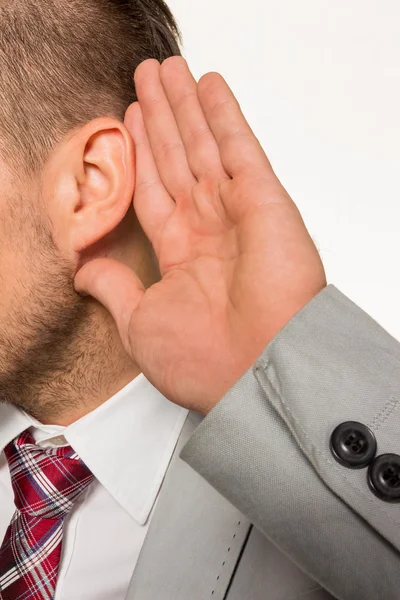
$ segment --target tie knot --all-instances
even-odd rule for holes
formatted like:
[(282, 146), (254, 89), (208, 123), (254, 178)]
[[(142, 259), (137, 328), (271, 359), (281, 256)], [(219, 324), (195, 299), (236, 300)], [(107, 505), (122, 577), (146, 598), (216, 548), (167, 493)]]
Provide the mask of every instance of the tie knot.
[(71, 447), (51, 449), (43, 449), (38, 447), (29, 431), (26, 431), (7, 446), (5, 452), (8, 461), (17, 509), (22, 513), (43, 519), (62, 519), (70, 512), (80, 495), (84, 492), (94, 479), (90, 471), (77, 455)]

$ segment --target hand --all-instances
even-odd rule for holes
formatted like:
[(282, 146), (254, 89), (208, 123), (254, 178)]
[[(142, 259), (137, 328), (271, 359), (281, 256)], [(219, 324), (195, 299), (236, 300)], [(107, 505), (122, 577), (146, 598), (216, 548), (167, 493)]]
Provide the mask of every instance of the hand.
[(239, 104), (223, 78), (216, 73), (208, 73), (197, 84), (183, 58), (173, 57), (161, 64), (154, 60), (145, 61), (137, 69), (135, 79), (139, 102), (129, 108), (125, 120), (135, 142), (137, 155), (137, 182), (134, 205), (140, 223), (152, 243), (159, 262), (162, 280), (147, 290), (129, 268), (108, 259), (99, 259), (85, 265), (76, 277), (76, 290), (88, 293), (104, 304), (114, 317), (126, 350), (151, 382), (170, 400), (184, 407), (207, 414), (260, 355), (264, 348), (298, 311), (326, 286), (324, 268), (297, 208), (276, 177), (265, 154), (242, 114)]

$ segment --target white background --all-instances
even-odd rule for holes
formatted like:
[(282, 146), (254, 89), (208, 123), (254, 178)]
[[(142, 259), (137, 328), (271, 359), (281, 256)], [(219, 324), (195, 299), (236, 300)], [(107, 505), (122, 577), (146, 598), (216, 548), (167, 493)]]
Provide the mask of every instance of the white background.
[(394, 0), (168, 0), (184, 34), (185, 52), (196, 78), (208, 71), (219, 71), (228, 80), (280, 178), (298, 205), (325, 262), (329, 280), (374, 317), (400, 341), (400, 285), (399, 281), (400, 225), (400, 3)]

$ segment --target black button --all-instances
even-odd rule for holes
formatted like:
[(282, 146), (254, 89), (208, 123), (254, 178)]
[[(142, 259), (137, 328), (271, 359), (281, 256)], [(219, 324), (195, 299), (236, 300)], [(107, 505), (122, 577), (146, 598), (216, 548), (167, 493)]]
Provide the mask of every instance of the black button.
[(340, 464), (348, 468), (357, 469), (368, 466), (375, 457), (377, 446), (374, 435), (370, 429), (361, 423), (350, 421), (339, 425), (334, 431), (331, 437), (330, 446), (333, 455)]
[(371, 489), (381, 500), (388, 502), (400, 502), (400, 456), (393, 454), (383, 454), (385, 455), (378, 456), (371, 464), (368, 471), (368, 482)]

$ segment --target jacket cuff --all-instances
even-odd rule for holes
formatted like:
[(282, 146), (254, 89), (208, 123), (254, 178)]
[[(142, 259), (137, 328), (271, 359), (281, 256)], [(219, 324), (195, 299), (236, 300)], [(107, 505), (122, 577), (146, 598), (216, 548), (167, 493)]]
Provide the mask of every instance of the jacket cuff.
[[(384, 502), (373, 495), (367, 484), (367, 468), (356, 470), (348, 469), (334, 460), (330, 447), (330, 438), (335, 428), (345, 421), (357, 421), (367, 425), (376, 436), (379, 453), (400, 453), (400, 412), (398, 408), (400, 396), (400, 344), (370, 317), (333, 286), (328, 286), (294, 317), (269, 345), (257, 362), (204, 420), (182, 452), (181, 457), (236, 506), (313, 576), (312, 563), (318, 562), (312, 540), (313, 534), (307, 533), (314, 556), (309, 558), (305, 548), (294, 547), (294, 533), (286, 530), (297, 526), (300, 517), (320, 535), (326, 535), (331, 526), (321, 514), (329, 505), (341, 522), (336, 528), (346, 525), (342, 540), (353, 533), (359, 537), (361, 528), (376, 563), (385, 555), (383, 572), (387, 573), (393, 556), (383, 550), (376, 531), (396, 548), (400, 548), (400, 514), (397, 505)], [(327, 571), (320, 582), (337, 594)], [(364, 586), (374, 570), (372, 562), (367, 577), (363, 569)], [(364, 520), (363, 525), (355, 518), (354, 511)], [(335, 551), (338, 566), (342, 562)]]

